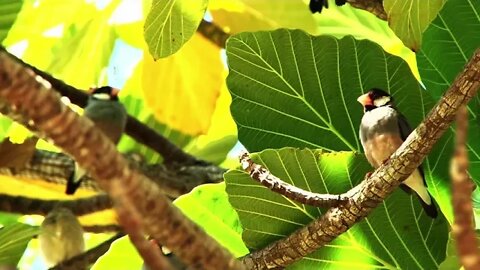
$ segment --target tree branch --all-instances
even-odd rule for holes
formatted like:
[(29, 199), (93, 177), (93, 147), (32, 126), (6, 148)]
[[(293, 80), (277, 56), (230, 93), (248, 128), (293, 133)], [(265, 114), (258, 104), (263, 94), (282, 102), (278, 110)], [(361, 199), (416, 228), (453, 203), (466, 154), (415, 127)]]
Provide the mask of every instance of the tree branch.
[(464, 105), (476, 94), (480, 84), (480, 49), (477, 49), (461, 74), (457, 76), (453, 84), (430, 112), (425, 119), (409, 136), (399, 149), (366, 180), (349, 192), (352, 196), (349, 202), (329, 209), (324, 215), (302, 228), (296, 231), (284, 239), (274, 242), (263, 249), (248, 255), (242, 259), (248, 269), (272, 269), (286, 266), (300, 259), (328, 243), (344, 232), (367, 215), (393, 191), (404, 180), (418, 167), (437, 141), (448, 128), (453, 120), (460, 106)]
[(47, 215), (50, 211), (56, 207), (63, 207), (72, 211), (76, 216), (83, 215), (107, 209), (111, 208), (112, 204), (110, 199), (107, 194), (102, 194), (89, 197), (72, 200), (47, 200), (32, 198), (21, 196), (15, 196), (4, 194), (0, 194), (0, 211), (23, 214), (32, 214)]
[(0, 95), (28, 118), (33, 120), (38, 129), (46, 134), (58, 146), (75, 158), (79, 165), (88, 170), (97, 181), (100, 187), (108, 193), (114, 201), (121, 200), (112, 194), (111, 185), (112, 181), (120, 181), (129, 199), (136, 202), (134, 206), (141, 216), (144, 230), (161, 244), (166, 246), (176, 254), (186, 263), (202, 269), (245, 269), (243, 264), (235, 259), (230, 253), (209, 236), (199, 227), (183, 215), (180, 210), (173, 206), (168, 198), (163, 195), (158, 187), (148, 178), (131, 169), (125, 159), (117, 151), (113, 144), (88, 118), (82, 117), (72, 111), (61, 102), (59, 95), (51, 90), (48, 85), (44, 85), (37, 81), (32, 74), (5, 52), (0, 51)]
[[(156, 183), (164, 193), (168, 195), (172, 199), (189, 192), (196, 186), (207, 183), (217, 183), (223, 181), (223, 177), (224, 169), (214, 165), (209, 165), (205, 166), (201, 165), (163, 164), (148, 164), (137, 154), (130, 153), (124, 155), (130, 165), (136, 168), (146, 175)], [(67, 154), (59, 153), (42, 150), (36, 150), (31, 160), (21, 169), (13, 169), (0, 167), (0, 174), (5, 175), (14, 176), (20, 178), (41, 179), (47, 182), (64, 185), (74, 169), (73, 161)], [(81, 184), (81, 188), (85, 188), (100, 191), (98, 184), (87, 174)]]
[(220, 27), (215, 24), (211, 22), (209, 22), (203, 19), (200, 24), (197, 30), (201, 35), (208, 39), (219, 47), (221, 48), (225, 48), (226, 42), (226, 41), (230, 36), (229, 34), (223, 31)]
[(266, 168), (253, 162), (247, 152), (240, 155), (240, 162), (244, 170), (250, 174), (251, 178), (255, 180), (271, 190), (297, 202), (317, 207), (330, 207), (339, 205), (341, 203), (349, 200), (349, 196), (345, 194), (336, 195), (330, 194), (320, 194), (307, 191), (289, 184), (275, 176)]
[[(165, 163), (178, 163), (186, 165), (206, 165), (211, 164), (205, 161), (199, 160), (193, 156), (185, 152), (160, 134), (142, 123), (133, 117), (129, 115), (125, 131), (125, 133), (132, 137), (138, 142), (147, 146), (162, 155)], [(0, 45), (0, 52), (6, 53), (20, 65), (30, 68), (34, 73), (50, 83), (52, 88), (60, 94), (69, 98), (71, 102), (81, 107), (85, 107), (87, 102), (88, 96), (86, 92), (73, 87), (45, 72), (23, 61), (7, 51), (2, 47)]]
[(480, 269), (480, 254), (478, 248), (478, 243), (474, 229), (473, 216), (473, 211), (471, 199), (473, 184), (470, 180), (468, 173), (468, 154), (466, 146), (468, 129), (468, 112), (466, 106), (462, 106), (457, 115), (456, 142), (456, 148), (454, 156), (451, 163), (452, 193), (454, 216), (454, 223), (452, 227), (452, 231), (456, 244), (459, 258), (465, 269)]

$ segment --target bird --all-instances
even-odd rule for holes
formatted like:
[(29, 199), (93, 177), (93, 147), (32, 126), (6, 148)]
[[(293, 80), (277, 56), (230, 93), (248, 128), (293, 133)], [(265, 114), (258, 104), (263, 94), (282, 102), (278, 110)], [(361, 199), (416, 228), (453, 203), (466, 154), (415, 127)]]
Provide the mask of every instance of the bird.
[[(117, 144), (124, 132), (128, 117), (125, 107), (119, 102), (118, 97), (119, 90), (108, 86), (104, 86), (97, 88), (91, 88), (89, 91), (90, 95), (86, 106), (84, 110), (84, 115), (94, 122), (95, 126), (101, 130), (114, 144)], [(73, 195), (80, 185), (82, 179), (86, 172), (76, 161), (74, 170), (67, 181), (67, 184), (65, 193), (69, 195)]]
[[(359, 130), (360, 140), (364, 150), (367, 160), (374, 168), (378, 168), (383, 163), (398, 149), (412, 131), (412, 130), (405, 116), (396, 108), (393, 97), (384, 90), (377, 88), (372, 88), (365, 94), (358, 97), (357, 101), (363, 105), (364, 111)], [(422, 206), (427, 215), (433, 218), (437, 217), (438, 213), (433, 199), (428, 191), (422, 166), (421, 165), (399, 186), (409, 194), (413, 190), (419, 198)]]
[[(323, 7), (328, 8), (328, 1), (330, 0), (310, 0), (309, 5), (310, 11), (313, 13), (317, 13), (315, 12), (321, 13)], [(338, 6), (341, 6), (345, 4), (346, 2), (346, 0), (335, 0), (335, 4)]]
[(40, 227), (40, 232), (38, 238), (41, 253), (47, 263), (48, 267), (52, 267), (63, 261), (73, 257), (84, 252), (85, 246), (83, 235), (84, 232), (82, 227), (77, 218), (69, 209), (61, 207), (56, 207), (48, 213)]

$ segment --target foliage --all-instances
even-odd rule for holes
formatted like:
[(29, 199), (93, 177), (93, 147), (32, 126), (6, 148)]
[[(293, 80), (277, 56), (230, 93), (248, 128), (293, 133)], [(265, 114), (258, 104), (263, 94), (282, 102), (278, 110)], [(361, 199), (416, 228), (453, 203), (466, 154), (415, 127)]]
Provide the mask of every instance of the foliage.
[(5, 265), (15, 266), (20, 259), (27, 245), (31, 238), (39, 233), (39, 228), (28, 225), (21, 223), (14, 223), (5, 226), (0, 229), (0, 266), (7, 266)]
[[(434, 220), (425, 215), (415, 196), (410, 196), (402, 191), (398, 190), (364, 220), (354, 226), (331, 243), (306, 257), (301, 261), (293, 265), (291, 269), (338, 269), (342, 268), (361, 269), (383, 268), (390, 269), (416, 268), (433, 269), (445, 258), (445, 250), (448, 230), (446, 221), (442, 216)], [(326, 210), (300, 204), (274, 193), (257, 183), (252, 182), (248, 174), (234, 169), (225, 175), (230, 201), (239, 214), (244, 230), (243, 237), (248, 247), (255, 250), (264, 247), (269, 243), (287, 236), (295, 230), (300, 228), (323, 214)], [(285, 148), (278, 150), (265, 150), (254, 156), (259, 163), (265, 166), (275, 175), (289, 183), (308, 191), (337, 194), (352, 188), (361, 181), (370, 167), (362, 154), (347, 152), (328, 153), (321, 150), (312, 151), (308, 149), (300, 150), (292, 148)], [(387, 243), (398, 243), (393, 246)]]
[[(362, 111), (355, 98), (372, 87), (386, 88), (395, 98), (399, 108), (414, 126), (418, 124), (451, 83), (480, 42), (480, 6), (473, 0), (385, 0), (384, 5), (390, 20), (386, 22), (365, 11), (346, 6), (338, 7), (332, 4), (320, 14), (310, 15), (306, 0), (274, 1), (240, 0), (156, 0), (68, 1), (44, 0), (0, 1), (0, 40), (4, 46), (27, 62), (79, 88), (108, 84), (121, 89), (120, 99), (130, 114), (197, 157), (217, 163), (235, 164), (227, 154), (237, 142), (237, 126), (239, 142), (254, 154), (254, 158), (284, 180), (311, 191), (336, 193), (345, 191), (361, 180), (366, 172), (372, 170), (362, 154), (357, 132)], [(434, 268), (457, 265), (456, 256), (449, 248), (447, 262), (442, 264), (447, 249), (448, 223), (452, 222), (451, 196), (448, 175), (454, 133), (453, 128), (440, 140), (423, 164), (430, 190), (445, 217), (432, 220), (425, 216), (415, 197), (397, 191), (369, 216), (333, 242), (290, 267), (296, 269), (323, 268), (327, 269), (362, 268)], [(232, 170), (225, 175), (226, 184), (200, 186), (174, 203), (208, 233), (238, 257), (262, 247), (285, 236), (316, 218), (326, 210), (301, 205), (269, 191), (252, 181), (243, 171)], [(95, 265), (95, 269), (119, 268), (118, 258), (129, 253), (129, 268), (140, 268), (141, 260), (126, 238), (118, 241)], [(480, 123), (480, 97), (468, 106), (472, 123), (468, 145), (472, 164), (480, 164)], [(231, 34), (226, 53), (195, 31), (204, 16)], [(122, 152), (133, 151), (142, 154), (149, 163), (162, 162), (163, 157), (125, 135), (117, 148)], [(3, 116), (0, 120), (0, 139), (11, 137), (22, 141), (28, 134)], [(28, 183), (21, 192), (49, 198), (56, 192), (63, 199), (62, 188), (39, 192)], [(17, 194), (19, 183), (13, 184), (2, 179), (1, 193)], [(10, 253), (17, 261), (32, 234), (25, 232), (22, 244)], [(471, 166), (470, 174), (477, 184), (480, 180), (480, 166)], [(100, 214), (94, 219), (99, 222), (112, 220), (112, 215)], [(42, 140), (36, 147), (48, 145)], [(14, 220), (7, 217), (5, 224)], [(241, 147), (238, 143), (234, 153)]]

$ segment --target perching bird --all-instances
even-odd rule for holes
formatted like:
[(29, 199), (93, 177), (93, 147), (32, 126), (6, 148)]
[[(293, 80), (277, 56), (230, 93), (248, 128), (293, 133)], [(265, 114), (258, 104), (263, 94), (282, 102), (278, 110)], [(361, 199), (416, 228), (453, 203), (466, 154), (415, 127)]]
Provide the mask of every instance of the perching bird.
[(40, 233), (38, 237), (41, 252), (48, 266), (52, 267), (65, 260), (73, 257), (84, 252), (85, 248), (83, 233), (83, 229), (76, 216), (67, 208), (56, 208), (48, 213), (40, 227)]
[[(94, 122), (95, 126), (101, 130), (114, 144), (117, 144), (125, 128), (127, 120), (127, 113), (123, 105), (118, 100), (117, 93), (118, 95), (119, 90), (108, 86), (97, 88), (90, 89), (90, 97), (84, 111), (84, 115)], [(75, 162), (75, 168), (67, 183), (66, 194), (73, 194), (80, 185), (82, 178), (87, 172), (83, 169)]]
[[(366, 156), (369, 162), (373, 167), (377, 168), (396, 151), (412, 131), (405, 117), (396, 108), (394, 102), (393, 97), (386, 92), (377, 88), (373, 88), (367, 93), (361, 96), (356, 100), (364, 106), (364, 115), (362, 118), (360, 126), (360, 139)], [(429, 217), (435, 218), (438, 214), (432, 198), (428, 192), (422, 167), (420, 166), (404, 181), (400, 187), (407, 192), (414, 191), (419, 198), (423, 208)]]
[[(321, 13), (323, 7), (328, 8), (328, 1), (330, 0), (310, 0), (309, 7), (312, 13), (317, 13), (315, 12)], [(346, 2), (346, 0), (335, 0), (335, 4), (338, 6), (341, 6), (345, 4)]]

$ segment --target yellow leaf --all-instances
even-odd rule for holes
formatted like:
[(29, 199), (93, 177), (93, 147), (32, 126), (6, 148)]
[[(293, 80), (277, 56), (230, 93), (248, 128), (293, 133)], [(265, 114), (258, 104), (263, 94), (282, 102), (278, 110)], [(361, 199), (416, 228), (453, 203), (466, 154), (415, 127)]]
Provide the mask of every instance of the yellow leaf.
[(178, 52), (170, 57), (154, 61), (148, 53), (144, 52), (143, 69), (143, 89), (146, 101), (158, 121), (182, 132), (194, 136), (206, 133), (210, 125), (211, 119), (224, 78), (222, 74), (223, 66), (220, 59), (220, 50), (217, 46), (198, 34), (195, 34), (191, 40)]

